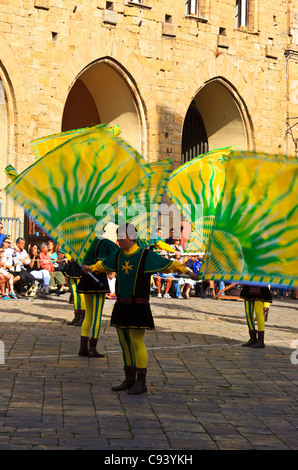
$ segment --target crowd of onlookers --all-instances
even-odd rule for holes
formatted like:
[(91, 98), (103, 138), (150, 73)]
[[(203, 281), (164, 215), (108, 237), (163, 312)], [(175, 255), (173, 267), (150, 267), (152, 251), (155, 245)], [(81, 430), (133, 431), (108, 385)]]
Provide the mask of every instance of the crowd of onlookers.
[[(216, 299), (216, 289), (217, 285), (212, 281), (194, 281), (186, 275), (181, 275), (173, 273), (156, 273), (152, 278), (151, 293), (159, 298), (166, 298), (189, 299), (191, 295), (203, 297), (208, 296)], [(181, 242), (181, 238), (177, 236), (175, 231), (172, 227), (169, 232), (169, 237), (164, 240), (161, 228), (157, 228), (156, 233), (157, 241), (152, 248), (162, 256), (177, 261), (186, 265), (192, 271), (199, 273), (203, 260), (204, 252), (191, 253), (184, 252)], [(220, 288), (225, 287), (221, 284)]]
[(48, 295), (52, 292), (59, 294), (64, 291), (68, 291), (68, 283), (67, 276), (64, 274), (68, 260), (64, 254), (60, 253), (59, 246), (54, 244), (52, 240), (38, 244), (32, 243), (27, 251), (25, 248), (26, 242), (24, 238), (18, 237), (14, 243), (10, 238), (3, 233), (3, 225), (0, 221), (0, 293), (2, 300), (15, 299), (30, 296), (35, 296), (38, 290), (43, 295)]
[[(193, 281), (185, 275), (158, 273), (152, 277), (151, 293), (159, 298), (169, 298), (188, 299), (192, 296), (201, 297), (209, 297), (213, 299), (217, 299), (221, 296), (231, 296), (237, 297), (240, 293), (241, 285), (237, 285), (233, 282), (215, 281), (204, 281), (206, 280)], [(185, 252), (182, 247), (180, 238), (175, 236), (175, 231), (171, 227), (168, 239), (163, 240), (171, 247), (175, 249), (175, 254), (165, 250), (157, 251), (163, 256), (177, 260), (184, 264), (194, 272), (199, 273), (203, 261), (204, 253), (202, 252), (193, 254)], [(272, 289), (273, 298), (278, 298), (282, 299), (291, 296), (298, 299), (298, 290), (289, 291), (286, 289)], [(159, 238), (162, 237), (162, 231), (159, 227), (156, 232)]]

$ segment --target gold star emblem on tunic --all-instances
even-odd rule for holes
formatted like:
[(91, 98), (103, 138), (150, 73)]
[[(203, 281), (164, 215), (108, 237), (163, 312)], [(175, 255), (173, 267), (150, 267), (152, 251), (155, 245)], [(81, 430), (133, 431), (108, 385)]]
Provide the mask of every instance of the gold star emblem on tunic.
[(129, 261), (125, 261), (125, 265), (122, 265), (122, 270), (124, 270), (124, 274), (129, 274), (129, 270), (132, 270), (133, 268), (133, 266), (131, 265), (129, 265)]

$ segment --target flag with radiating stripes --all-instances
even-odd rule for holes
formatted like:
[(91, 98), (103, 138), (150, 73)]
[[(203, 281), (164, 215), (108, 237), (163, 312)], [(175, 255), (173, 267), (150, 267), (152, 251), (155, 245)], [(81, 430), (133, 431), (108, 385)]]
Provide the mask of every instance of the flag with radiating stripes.
[(225, 167), (230, 155), (232, 148), (228, 147), (210, 151), (195, 158), (185, 163), (171, 173), (167, 186), (167, 192), (170, 199), (176, 204), (187, 221), (191, 223), (192, 229), (189, 241), (185, 249), (188, 252), (192, 252), (205, 251), (215, 218), (217, 205), (221, 198), (225, 180)]
[[(64, 143), (53, 148), (12, 180), (5, 190), (56, 242), (78, 262), (82, 262), (95, 237), (101, 235), (106, 224), (114, 219), (118, 209), (118, 199), (124, 197), (130, 202), (141, 183), (146, 185), (146, 181), (152, 173), (142, 156), (127, 143), (105, 126), (97, 126), (80, 132), (74, 133), (74, 137), (65, 139)], [(52, 139), (47, 138), (49, 144)], [(40, 147), (40, 156), (42, 151)]]
[(217, 208), (216, 216), (209, 242), (205, 264), (201, 267), (204, 279), (223, 280), (244, 283), (287, 286), (298, 286), (298, 185), (297, 181), (298, 171), (298, 162), (296, 158), (283, 155), (273, 155), (251, 152), (232, 152), (229, 160), (226, 164), (225, 177), (225, 184), (222, 196)]

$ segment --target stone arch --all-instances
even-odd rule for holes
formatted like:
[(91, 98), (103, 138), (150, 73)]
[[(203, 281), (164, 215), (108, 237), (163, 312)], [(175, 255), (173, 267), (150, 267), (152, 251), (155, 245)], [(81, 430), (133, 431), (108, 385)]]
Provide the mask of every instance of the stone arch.
[[(7, 87), (10, 91), (10, 95), (12, 99), (15, 114), (17, 113), (16, 104), (17, 102), (19, 107), (21, 107), (25, 100), (25, 89), (22, 76), (21, 70), (11, 49), (9, 45), (6, 40), (2, 37), (0, 37), (0, 41), (1, 59), (0, 69), (5, 77)], [(12, 88), (12, 83), (14, 84)], [(16, 120), (16, 116), (14, 119)]]
[(247, 136), (247, 149), (251, 150), (255, 150), (255, 144), (253, 122), (251, 116), (256, 112), (256, 102), (251, 90), (251, 86), (246, 79), (233, 63), (223, 54), (218, 57), (209, 57), (202, 61), (188, 82), (188, 90), (185, 91), (183, 102), (179, 101), (179, 114), (183, 123), (189, 106), (203, 89), (206, 85), (216, 81), (226, 88), (237, 105), (242, 116)]
[(232, 145), (234, 149), (243, 150), (248, 150), (252, 141), (251, 126), (249, 117), (246, 109), (239, 96), (232, 86), (225, 80), (221, 77), (216, 77), (204, 84), (195, 97), (194, 102), (201, 114), (206, 126), (210, 148), (215, 148), (224, 147)]
[(63, 113), (62, 122), (62, 131), (84, 127), (89, 127), (95, 124), (108, 123), (110, 126), (119, 125), (122, 134), (122, 138), (128, 142), (134, 148), (144, 155), (146, 154), (147, 134), (147, 129), (143, 106), (139, 93), (133, 81), (130, 76), (122, 66), (115, 61), (108, 57), (104, 57), (88, 65), (76, 78), (75, 82), (71, 88), (66, 101)]
[[(8, 135), (7, 140), (8, 153), (11, 158), (14, 154), (14, 149), (16, 142), (14, 142), (15, 136), (14, 127), (18, 121), (18, 108), (21, 108), (25, 100), (24, 86), (21, 73), (20, 72), (20, 68), (9, 45), (3, 37), (0, 37), (1, 63), (0, 61), (0, 78), (2, 82), (3, 91), (5, 95), (5, 101), (7, 116)], [(14, 161), (10, 163), (15, 163)]]

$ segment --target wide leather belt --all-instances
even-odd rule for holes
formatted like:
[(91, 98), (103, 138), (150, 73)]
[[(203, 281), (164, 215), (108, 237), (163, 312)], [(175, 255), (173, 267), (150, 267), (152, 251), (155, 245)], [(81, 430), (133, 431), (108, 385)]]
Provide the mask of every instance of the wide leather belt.
[(117, 299), (120, 303), (127, 304), (134, 304), (132, 303), (141, 304), (149, 304), (149, 299), (143, 298), (124, 298), (118, 297)]

